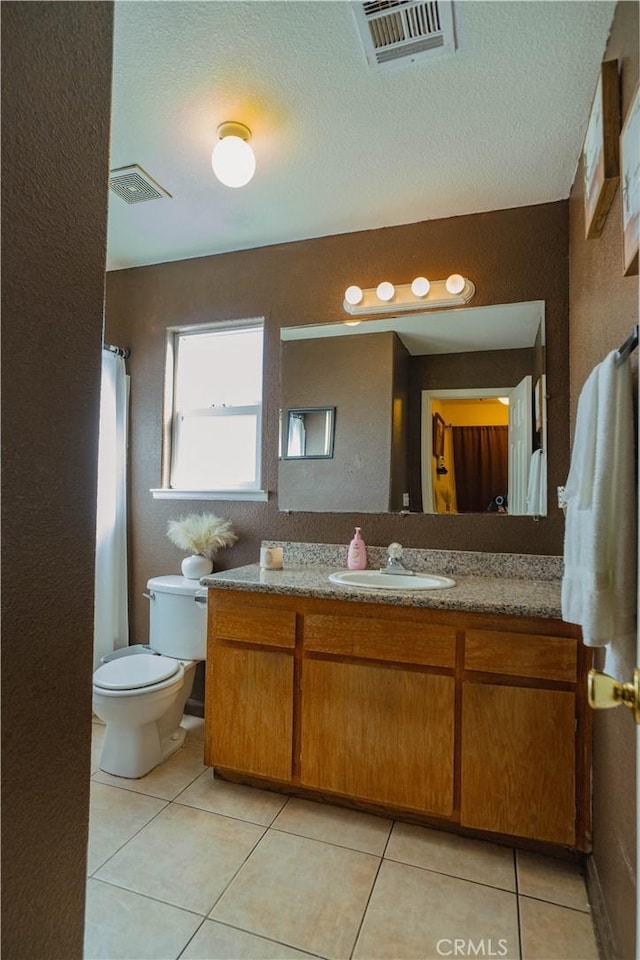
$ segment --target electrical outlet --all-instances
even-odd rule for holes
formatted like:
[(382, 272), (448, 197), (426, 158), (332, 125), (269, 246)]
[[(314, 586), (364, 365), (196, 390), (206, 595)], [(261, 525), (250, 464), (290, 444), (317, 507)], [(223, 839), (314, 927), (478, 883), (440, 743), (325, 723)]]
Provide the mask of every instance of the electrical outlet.
[(558, 508), (562, 510), (565, 505), (564, 500), (565, 486), (558, 486), (557, 489)]
[(407, 509), (410, 505), (409, 493), (403, 493), (403, 507)]

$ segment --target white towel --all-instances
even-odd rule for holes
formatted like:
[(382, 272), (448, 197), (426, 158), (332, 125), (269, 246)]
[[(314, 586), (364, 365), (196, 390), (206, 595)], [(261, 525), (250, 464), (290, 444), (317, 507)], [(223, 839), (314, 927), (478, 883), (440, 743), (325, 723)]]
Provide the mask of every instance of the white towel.
[(585, 645), (607, 647), (605, 670), (620, 680), (630, 680), (636, 658), (636, 500), (634, 470), (634, 427), (631, 377), (628, 361), (616, 366), (617, 351), (613, 351), (590, 373), (579, 398), (574, 442), (569, 475), (565, 486), (564, 499), (567, 508), (564, 549), (564, 575), (562, 585), (562, 615), (564, 620), (581, 625)]
[(526, 502), (526, 513), (538, 516), (545, 515), (547, 510), (546, 456), (543, 450), (539, 449), (532, 454), (530, 463), (528, 488)]

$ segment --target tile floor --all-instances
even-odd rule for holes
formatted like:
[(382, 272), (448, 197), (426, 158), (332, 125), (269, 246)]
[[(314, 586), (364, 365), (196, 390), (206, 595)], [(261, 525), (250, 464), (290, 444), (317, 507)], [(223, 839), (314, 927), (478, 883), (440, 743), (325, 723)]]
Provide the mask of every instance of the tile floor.
[(575, 865), (353, 811), (217, 781), (202, 762), (203, 721), (186, 716), (189, 733), (184, 747), (171, 759), (138, 782), (105, 775), (97, 769), (103, 726), (94, 724), (85, 958), (177, 960), (282, 960), (311, 957), (332, 960), (426, 960), (430, 958), (474, 956), (534, 960), (598, 960), (584, 881)]

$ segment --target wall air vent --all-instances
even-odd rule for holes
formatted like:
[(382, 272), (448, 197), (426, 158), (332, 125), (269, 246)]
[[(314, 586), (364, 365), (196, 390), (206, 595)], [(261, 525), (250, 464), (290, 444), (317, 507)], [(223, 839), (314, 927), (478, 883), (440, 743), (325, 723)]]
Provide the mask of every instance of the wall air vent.
[(352, 4), (359, 32), (363, 42), (368, 63), (371, 68), (381, 70), (418, 65), (436, 58), (453, 54), (456, 50), (452, 0), (375, 0)]
[(111, 170), (109, 178), (109, 187), (124, 201), (129, 204), (164, 198), (171, 198), (171, 194), (150, 177), (139, 165), (131, 165)]

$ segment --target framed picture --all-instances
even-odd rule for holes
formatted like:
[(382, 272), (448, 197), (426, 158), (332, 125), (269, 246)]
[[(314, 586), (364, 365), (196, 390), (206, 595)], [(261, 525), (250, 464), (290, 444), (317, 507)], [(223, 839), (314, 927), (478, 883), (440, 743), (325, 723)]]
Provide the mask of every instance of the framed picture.
[(619, 181), (619, 141), (620, 121), (618, 65), (617, 59), (602, 64), (596, 92), (592, 105), (583, 150), (585, 233), (586, 239), (593, 239), (600, 236)]
[(433, 455), (438, 458), (444, 456), (445, 421), (442, 418), (438, 413), (434, 413), (432, 418), (433, 422)]
[(638, 275), (638, 259), (640, 228), (640, 85), (639, 83), (627, 114), (620, 138), (620, 159), (622, 183), (622, 210), (624, 275)]

